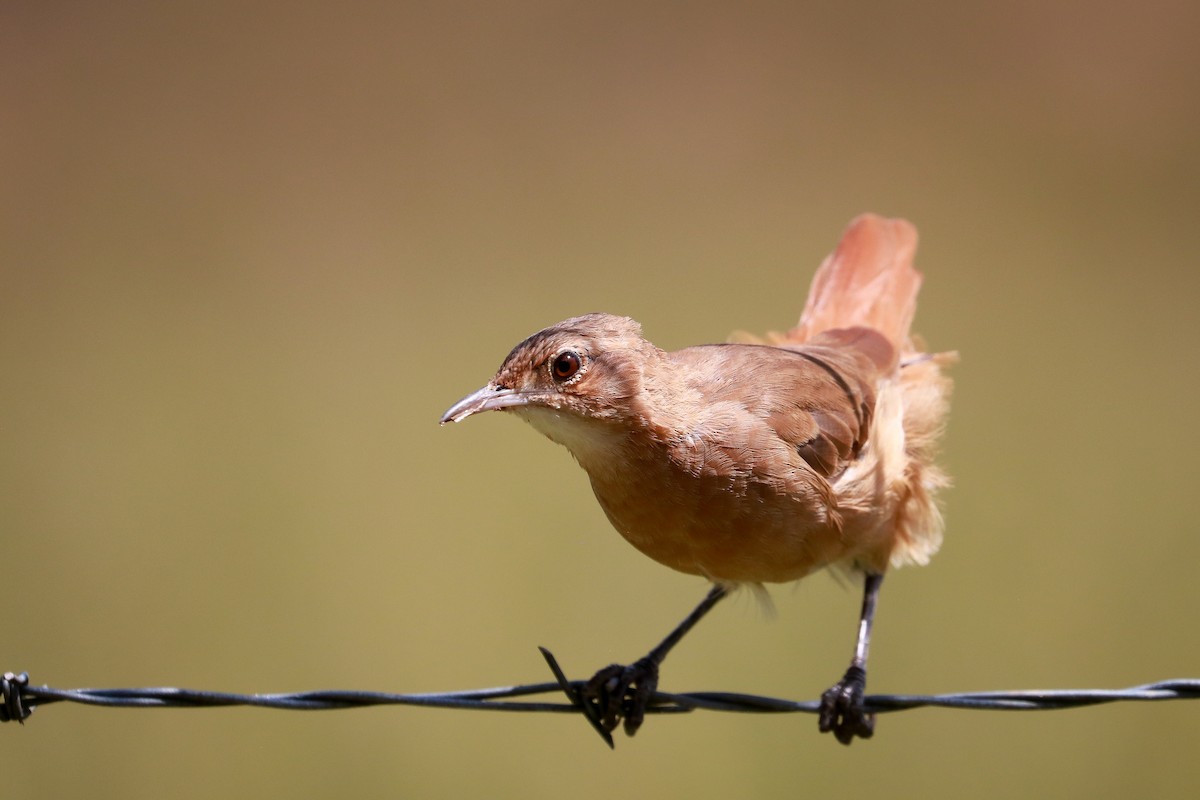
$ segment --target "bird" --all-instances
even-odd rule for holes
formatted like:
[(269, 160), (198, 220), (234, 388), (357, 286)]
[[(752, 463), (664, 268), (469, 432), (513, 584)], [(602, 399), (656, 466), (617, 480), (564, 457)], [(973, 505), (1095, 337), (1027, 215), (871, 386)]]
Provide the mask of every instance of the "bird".
[(665, 351), (644, 339), (640, 324), (627, 317), (598, 312), (572, 317), (533, 334), (513, 348), (489, 382), (450, 407), (440, 419), (443, 425), (486, 411), (503, 411), (524, 419), (547, 438), (566, 447), (587, 474), (596, 498), (612, 526), (639, 551), (666, 566), (712, 583), (704, 599), (653, 651), (629, 665), (614, 664), (598, 671), (586, 684), (583, 695), (606, 732), (622, 723), (629, 736), (638, 731), (657, 686), (660, 665), (672, 647), (723, 598), (739, 587), (793, 582), (825, 568), (862, 576), (863, 596), (853, 656), (844, 676), (820, 696), (818, 727), (844, 744), (873, 736), (876, 720), (865, 704), (867, 658), (880, 587), (888, 568), (927, 563), (942, 543), (944, 525), (937, 495), (950, 481), (936, 461), (953, 383), (944, 370), (958, 359), (953, 351), (931, 352), (910, 332), (923, 275), (913, 267), (918, 233), (909, 221), (864, 213), (851, 221), (836, 247), (817, 269), (798, 323), (787, 331)]

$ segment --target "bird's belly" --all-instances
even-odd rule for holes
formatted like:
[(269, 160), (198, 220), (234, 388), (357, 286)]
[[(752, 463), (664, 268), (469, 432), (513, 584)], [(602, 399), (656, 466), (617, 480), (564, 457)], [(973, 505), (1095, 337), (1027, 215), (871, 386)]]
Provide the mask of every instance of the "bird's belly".
[(591, 480), (596, 496), (612, 524), (633, 545), (653, 559), (676, 570), (725, 582), (781, 582), (794, 580), (846, 557), (847, 552), (840, 519), (818, 498), (803, 492), (784, 492), (771, 485), (749, 481), (738, 483), (719, 476), (700, 476), (675, 474), (665, 481)]

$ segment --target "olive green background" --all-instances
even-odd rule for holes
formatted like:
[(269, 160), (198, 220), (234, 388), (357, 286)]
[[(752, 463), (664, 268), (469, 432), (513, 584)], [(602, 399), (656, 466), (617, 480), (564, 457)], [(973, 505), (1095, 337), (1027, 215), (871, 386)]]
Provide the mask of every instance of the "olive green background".
[[(566, 316), (599, 309), (633, 316), (668, 349), (793, 324), (813, 270), (857, 212), (910, 217), (923, 233), (918, 263), (927, 276), (916, 327), (934, 348), (962, 351), (945, 459), (957, 483), (946, 496), (947, 542), (931, 566), (891, 574), (881, 600), (869, 688), (881, 692), (1116, 687), (1200, 674), (1196, 460), (1200, 275), (1200, 19), (1194, 3), (938, 3), (7, 3), (0, 15), (0, 606), (4, 611), (1, 667), (54, 686), (181, 686), (251, 692), (336, 688), (432, 692), (548, 679), (535, 645), (550, 645), (573, 676), (640, 655), (703, 595), (704, 583), (649, 562), (611, 531), (569, 455), (515, 420), (495, 414), (439, 430), (439, 413), (488, 378), (515, 341)], [(577, 717), (397, 708), (311, 713), (243, 709), (122, 710), (53, 705), (2, 731), (4, 798), (829, 796), (846, 797), (1192, 797), (1199, 782), (1200, 705), (1178, 702), (1037, 713), (920, 710), (881, 717), (876, 739), (843, 749), (805, 716), (692, 715), (655, 718), (610, 753)], [(823, 574), (774, 590), (774, 618), (745, 593), (717, 610), (667, 660), (663, 688), (736, 690), (811, 700), (846, 668), (859, 592)]]

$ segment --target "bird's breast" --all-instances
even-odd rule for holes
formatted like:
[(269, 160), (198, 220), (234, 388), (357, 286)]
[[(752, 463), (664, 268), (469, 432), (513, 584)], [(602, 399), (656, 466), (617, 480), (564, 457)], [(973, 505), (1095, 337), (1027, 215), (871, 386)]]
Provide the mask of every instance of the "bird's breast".
[(845, 521), (829, 484), (807, 466), (794, 450), (776, 438), (747, 436), (719, 437), (702, 432), (664, 436), (626, 425), (608, 423), (554, 409), (532, 406), (513, 410), (550, 439), (567, 447), (589, 476), (595, 494), (608, 519), (621, 535), (648, 557), (679, 571), (725, 582), (787, 582), (850, 556)]
[(671, 453), (659, 448), (630, 446), (616, 461), (580, 462), (589, 473), (595, 495), (612, 524), (629, 542), (651, 558), (676, 570), (726, 582), (778, 582), (794, 580), (845, 556), (839, 515), (830, 507), (822, 478), (793, 465), (758, 474), (752, 469), (732, 471), (716, 469), (699, 460), (681, 443)]

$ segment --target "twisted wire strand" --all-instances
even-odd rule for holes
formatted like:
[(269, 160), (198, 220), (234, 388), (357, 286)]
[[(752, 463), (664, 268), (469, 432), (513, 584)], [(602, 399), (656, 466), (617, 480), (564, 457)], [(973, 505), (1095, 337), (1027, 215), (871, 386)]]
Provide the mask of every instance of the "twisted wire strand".
[[(27, 673), (7, 673), (0, 680), (0, 721), (24, 721), (37, 707), (62, 702), (111, 707), (160, 707), (183, 708), (244, 706), (291, 710), (326, 710), (395, 705), (499, 711), (578, 713), (586, 710), (579, 694), (585, 681), (562, 681), (434, 693), (394, 693), (352, 690), (322, 690), (291, 693), (247, 694), (167, 687), (66, 689), (29, 685)], [(934, 695), (902, 694), (876, 694), (864, 698), (868, 712), (887, 713), (926, 707), (1002, 710), (1050, 710), (1083, 707), (1114, 702), (1184, 700), (1200, 700), (1200, 679), (1170, 679), (1122, 689), (1021, 690), (954, 693)], [(735, 692), (703, 691), (679, 693), (656, 692), (647, 713), (683, 713), (695, 710), (750, 713), (817, 713), (819, 701), (800, 701)], [(520, 699), (538, 695), (565, 692), (570, 702)], [(547, 652), (553, 670), (557, 667)]]

